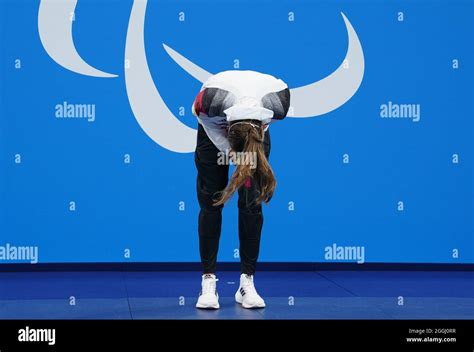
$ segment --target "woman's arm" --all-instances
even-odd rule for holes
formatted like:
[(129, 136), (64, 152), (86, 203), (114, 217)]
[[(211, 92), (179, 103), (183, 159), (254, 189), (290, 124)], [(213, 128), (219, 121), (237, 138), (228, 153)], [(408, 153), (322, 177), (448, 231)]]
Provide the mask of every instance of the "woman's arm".
[(209, 117), (213, 117), (218, 116), (222, 117), (225, 116), (224, 110), (232, 106), (235, 100), (235, 95), (229, 91), (219, 88), (203, 88), (198, 94), (195, 99), (192, 109), (194, 116), (199, 117), (201, 113)]
[(272, 120), (280, 120), (284, 119), (287, 115), (290, 105), (290, 90), (287, 88), (280, 91), (266, 94), (262, 99), (263, 107), (273, 111), (274, 113)]

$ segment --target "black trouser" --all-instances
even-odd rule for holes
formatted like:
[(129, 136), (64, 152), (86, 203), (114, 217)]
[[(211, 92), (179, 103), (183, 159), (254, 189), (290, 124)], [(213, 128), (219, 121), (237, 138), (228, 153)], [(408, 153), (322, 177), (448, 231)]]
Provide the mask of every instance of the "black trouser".
[[(204, 273), (215, 273), (222, 219), (222, 206), (213, 206), (213, 200), (217, 198), (215, 192), (221, 191), (226, 187), (229, 177), (229, 165), (218, 165), (219, 150), (208, 137), (201, 124), (199, 123), (195, 156), (195, 163), (198, 171), (197, 182), (197, 192), (200, 209), (198, 224), (201, 260)], [(238, 189), (239, 229), (241, 272), (252, 276), (255, 272), (255, 268), (259, 253), (261, 232), (263, 224), (262, 204), (257, 205), (255, 201), (258, 190), (256, 183), (251, 180), (250, 187), (245, 185)], [(265, 133), (264, 148), (265, 155), (269, 158), (270, 151), (270, 137), (268, 129)]]

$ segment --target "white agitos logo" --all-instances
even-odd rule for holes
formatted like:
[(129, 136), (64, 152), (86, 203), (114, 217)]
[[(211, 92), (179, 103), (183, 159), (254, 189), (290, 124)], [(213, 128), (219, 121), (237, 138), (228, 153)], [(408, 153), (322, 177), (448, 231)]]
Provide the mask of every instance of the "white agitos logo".
[[(144, 25), (147, 0), (134, 0), (129, 21), (126, 43), (125, 57), (132, 64), (125, 71), (126, 90), (132, 110), (138, 123), (148, 136), (160, 145), (171, 151), (185, 153), (194, 151), (196, 140), (196, 130), (187, 126), (177, 119), (167, 107), (154, 83), (148, 67), (144, 41)], [(348, 47), (345, 59), (335, 71), (323, 79), (300, 87), (290, 88), (293, 117), (303, 118), (323, 115), (336, 109), (349, 100), (359, 88), (364, 74), (364, 57), (362, 48), (356, 32), (345, 15), (341, 12), (348, 34)], [(72, 36), (72, 25), (71, 16), (74, 12), (78, 0), (41, 0), (38, 17), (38, 26), (40, 38), (45, 50), (54, 61), (68, 70), (84, 75), (106, 78), (118, 77), (116, 75), (101, 71), (91, 66), (82, 59), (76, 50)], [(174, 61), (194, 78), (203, 83), (213, 74), (194, 63), (163, 43), (163, 47)]]

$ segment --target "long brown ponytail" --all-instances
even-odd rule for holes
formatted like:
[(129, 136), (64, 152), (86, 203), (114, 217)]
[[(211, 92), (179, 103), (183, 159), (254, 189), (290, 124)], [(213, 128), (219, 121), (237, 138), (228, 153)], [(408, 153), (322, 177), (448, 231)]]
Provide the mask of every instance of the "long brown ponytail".
[[(242, 152), (245, 158), (236, 164), (236, 168), (227, 187), (219, 193), (219, 197), (214, 203), (215, 206), (222, 205), (245, 183), (248, 178), (251, 178), (253, 182), (256, 182), (259, 193), (255, 201), (257, 205), (263, 202), (268, 203), (272, 197), (276, 186), (276, 180), (272, 169), (265, 155), (263, 146), (264, 136), (264, 128), (259, 122), (239, 122), (232, 124), (229, 130), (228, 139), (233, 152)], [(254, 164), (248, 161), (251, 156), (255, 156)]]

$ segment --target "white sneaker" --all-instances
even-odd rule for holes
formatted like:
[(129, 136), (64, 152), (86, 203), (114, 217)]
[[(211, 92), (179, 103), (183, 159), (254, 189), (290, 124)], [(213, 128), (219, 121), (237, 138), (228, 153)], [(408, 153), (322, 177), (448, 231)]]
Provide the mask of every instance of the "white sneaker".
[(202, 277), (202, 287), (196, 306), (197, 308), (210, 309), (216, 309), (220, 308), (218, 298), (219, 298), (216, 287), (216, 283), (218, 280), (214, 274), (203, 274)]
[(254, 285), (253, 279), (253, 275), (241, 274), (240, 281), (240, 286), (235, 295), (235, 299), (237, 303), (241, 304), (245, 308), (261, 308), (265, 307), (265, 303), (261, 296), (257, 292)]

